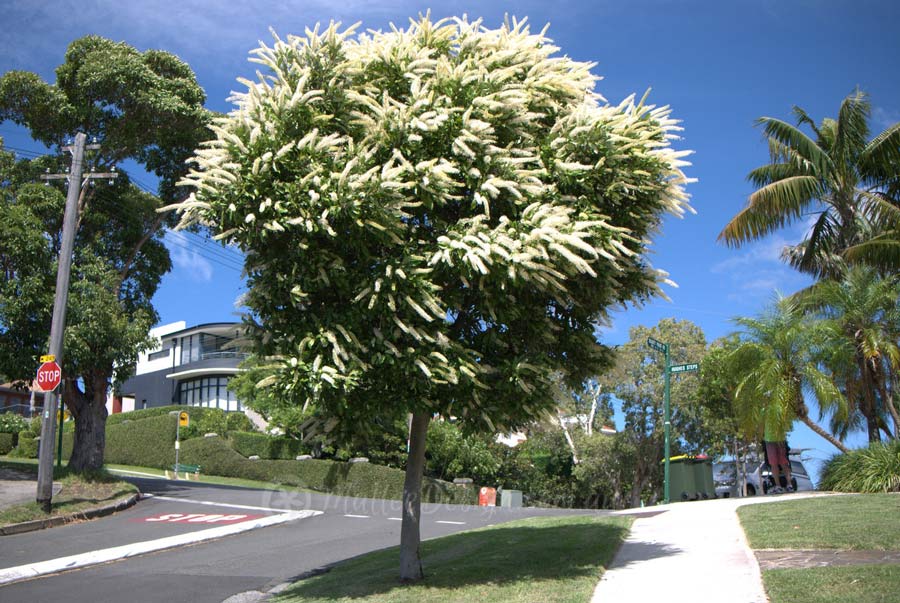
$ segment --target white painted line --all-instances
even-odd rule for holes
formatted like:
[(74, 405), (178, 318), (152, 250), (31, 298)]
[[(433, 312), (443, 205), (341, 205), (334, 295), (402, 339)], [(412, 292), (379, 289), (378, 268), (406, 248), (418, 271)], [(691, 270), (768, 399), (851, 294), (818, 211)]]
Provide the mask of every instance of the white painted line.
[(390, 520), (395, 521), (402, 521), (402, 518), (400, 517), (389, 517), (386, 519)]
[(109, 472), (126, 474), (131, 475), (145, 476), (149, 477), (158, 478), (162, 478), (165, 477), (161, 474), (152, 474), (144, 472), (140, 472), (128, 470), (116, 469), (107, 469)]
[(353, 518), (368, 518), (371, 516), (365, 515), (359, 515), (349, 514), (345, 514), (344, 517)]
[(141, 542), (19, 566), (4, 569), (0, 569), (0, 585), (54, 573), (128, 558), (148, 553), (224, 537), (255, 529), (320, 515), (322, 511), (307, 510), (290, 512), (265, 517), (254, 520), (187, 533), (154, 540)]
[(434, 523), (442, 524), (457, 525), (465, 525), (466, 523), (467, 522), (453, 521), (438, 520)]
[(170, 497), (155, 495), (154, 499), (174, 502), (178, 502), (201, 505), (234, 508), (249, 510), (256, 510), (280, 513), (288, 513), (293, 512), (289, 509), (280, 509), (267, 507), (244, 505), (187, 499), (175, 497)]

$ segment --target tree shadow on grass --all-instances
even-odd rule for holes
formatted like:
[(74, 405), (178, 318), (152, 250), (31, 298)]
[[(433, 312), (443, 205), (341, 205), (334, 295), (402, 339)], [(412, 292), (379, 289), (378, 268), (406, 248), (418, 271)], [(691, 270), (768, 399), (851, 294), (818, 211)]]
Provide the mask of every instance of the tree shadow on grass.
[[(498, 526), (489, 529), (462, 533), (424, 542), (421, 550), (426, 578), (414, 586), (448, 593), (469, 587), (508, 587), (526, 589), (540, 582), (587, 578), (592, 583), (600, 578), (601, 570), (609, 566), (616, 551), (628, 532), (628, 520), (614, 518), (555, 518), (517, 522)], [(398, 579), (399, 563), (398, 548), (394, 547), (352, 560), (335, 567), (331, 572), (300, 582), (280, 595), (279, 601), (354, 599), (377, 597), (381, 600), (392, 600), (414, 596)], [(670, 554), (661, 548), (658, 555)]]

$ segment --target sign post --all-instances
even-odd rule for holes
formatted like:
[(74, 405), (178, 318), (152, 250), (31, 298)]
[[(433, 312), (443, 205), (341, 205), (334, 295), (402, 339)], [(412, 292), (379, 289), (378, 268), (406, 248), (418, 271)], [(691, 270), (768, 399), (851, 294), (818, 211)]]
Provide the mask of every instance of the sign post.
[(676, 365), (670, 365), (669, 345), (650, 337), (647, 341), (648, 346), (657, 351), (663, 352), (665, 360), (664, 375), (664, 491), (664, 503), (668, 504), (670, 500), (670, 443), (671, 421), (670, 390), (670, 375), (692, 371), (699, 371), (699, 363), (691, 363)]
[(670, 362), (669, 347), (668, 343), (663, 343), (651, 337), (647, 339), (648, 346), (657, 351), (663, 352), (665, 361), (664, 374), (664, 504), (670, 503), (670, 443), (671, 421), (670, 394)]
[(176, 428), (175, 455), (174, 475), (176, 480), (178, 479), (180, 448), (180, 429), (182, 426), (187, 427), (189, 424), (189, 414), (185, 411), (181, 411), (178, 416)]

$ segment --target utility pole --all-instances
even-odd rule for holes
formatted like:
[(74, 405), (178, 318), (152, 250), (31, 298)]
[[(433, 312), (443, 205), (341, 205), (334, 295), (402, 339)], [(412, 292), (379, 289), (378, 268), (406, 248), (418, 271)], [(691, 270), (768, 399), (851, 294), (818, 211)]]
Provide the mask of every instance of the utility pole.
[[(63, 341), (70, 272), (82, 188), (91, 178), (114, 178), (118, 175), (114, 173), (90, 173), (82, 182), (85, 149), (93, 150), (101, 147), (96, 144), (86, 145), (86, 135), (80, 132), (76, 134), (74, 144), (63, 149), (72, 153), (72, 163), (69, 174), (55, 174), (42, 176), (43, 180), (68, 179), (68, 189), (63, 224), (49, 346), (49, 355), (54, 356), (58, 364), (63, 365)], [(40, 442), (38, 476), (36, 501), (46, 513), (50, 513), (52, 498), (53, 464), (58, 397), (55, 391), (45, 394)]]

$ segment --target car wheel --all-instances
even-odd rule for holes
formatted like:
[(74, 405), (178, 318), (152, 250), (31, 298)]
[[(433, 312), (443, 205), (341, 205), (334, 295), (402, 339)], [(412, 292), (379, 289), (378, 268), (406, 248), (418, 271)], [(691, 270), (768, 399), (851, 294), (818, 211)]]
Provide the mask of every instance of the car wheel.
[(798, 492), (798, 488), (796, 478), (791, 477), (793, 478), (791, 480), (791, 485), (792, 487), (794, 492)]
[(747, 496), (755, 496), (756, 494), (756, 489), (752, 484), (748, 484), (747, 487)]

